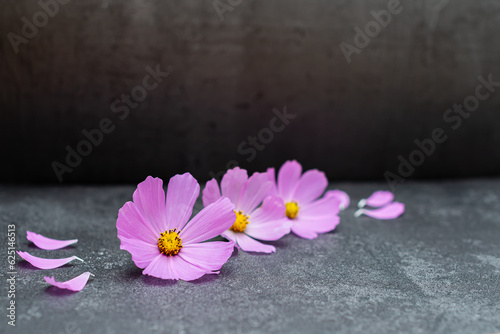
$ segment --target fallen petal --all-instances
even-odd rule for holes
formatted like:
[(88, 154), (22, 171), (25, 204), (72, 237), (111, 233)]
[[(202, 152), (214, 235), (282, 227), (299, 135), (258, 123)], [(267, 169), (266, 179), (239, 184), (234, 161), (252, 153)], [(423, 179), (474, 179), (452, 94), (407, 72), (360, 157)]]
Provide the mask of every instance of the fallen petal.
[(385, 205), (393, 201), (394, 197), (393, 193), (389, 191), (376, 191), (366, 199), (359, 200), (358, 207), (362, 208), (366, 205), (377, 208)]
[(63, 282), (59, 282), (55, 280), (54, 276), (50, 277), (44, 276), (44, 280), (48, 283), (59, 288), (74, 291), (81, 291), (86, 285), (91, 275), (94, 276), (90, 272), (86, 272), (70, 280)]
[(347, 208), (350, 204), (350, 200), (349, 196), (346, 192), (336, 189), (332, 191), (327, 191), (324, 196), (325, 197), (333, 197), (339, 200), (339, 206), (340, 210), (343, 210)]
[(45, 250), (54, 250), (63, 248), (73, 244), (77, 243), (78, 239), (66, 240), (58, 240), (45, 237), (42, 235), (33, 232), (27, 231), (27, 239), (32, 242), (38, 247)]
[(405, 204), (398, 202), (393, 202), (381, 208), (376, 209), (372, 210), (363, 209), (359, 209), (354, 215), (358, 217), (362, 214), (378, 219), (383, 220), (395, 219), (403, 214), (405, 210)]
[(76, 256), (68, 257), (70, 258), (54, 259), (48, 259), (36, 257), (26, 252), (17, 251), (18, 255), (25, 260), (35, 267), (42, 269), (52, 269), (57, 268), (70, 262), (76, 259), (77, 260), (84, 262), (83, 260)]

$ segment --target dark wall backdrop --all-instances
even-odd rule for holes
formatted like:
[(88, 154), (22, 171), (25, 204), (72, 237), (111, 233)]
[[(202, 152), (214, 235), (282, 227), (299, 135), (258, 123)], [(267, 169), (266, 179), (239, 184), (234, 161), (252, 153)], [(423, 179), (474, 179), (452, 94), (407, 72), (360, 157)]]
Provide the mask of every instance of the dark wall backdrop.
[[(361, 28), (374, 19), (370, 12), (386, 9), (391, 1), (249, 0), (215, 2), (219, 7), (228, 9), (221, 20), (212, 1), (112, 0), (67, 1), (44, 18), (38, 1), (6, 0), (0, 2), (0, 130), (1, 182), (58, 182), (53, 166), (55, 161), (66, 166), (67, 148), (74, 149), (86, 138), (82, 131), (98, 128), (101, 122), (111, 129), (87, 156), (72, 161), (71, 172), (62, 173), (63, 182), (137, 182), (149, 174), (166, 178), (189, 170), (202, 181), (235, 162), (252, 171), (280, 165), (284, 160), (296, 158), (306, 167), (323, 169), (331, 179), (381, 179), (386, 171), (397, 173), (400, 155), (406, 159), (416, 147), (414, 141), (430, 137), (434, 128), (442, 128), (448, 136), (410, 177), (465, 177), (498, 174), (500, 170), (500, 86), (455, 130), (443, 120), (444, 111), (475, 93), (479, 75), (500, 82), (500, 2), (493, 0), (473, 1), (401, 0), (401, 13), (391, 15), (391, 22), (347, 63), (339, 45), (343, 42), (354, 45), (355, 27)], [(123, 94), (140, 93), (148, 67), (170, 73), (127, 115), (120, 100)], [(269, 128), (276, 111), (285, 109), (295, 117), (282, 130), (278, 121), (271, 141)], [(251, 160), (249, 137), (260, 134), (266, 142)], [(35, 16), (40, 26), (36, 34), (22, 27)], [(14, 35), (18, 44), (17, 54), (11, 40)]]

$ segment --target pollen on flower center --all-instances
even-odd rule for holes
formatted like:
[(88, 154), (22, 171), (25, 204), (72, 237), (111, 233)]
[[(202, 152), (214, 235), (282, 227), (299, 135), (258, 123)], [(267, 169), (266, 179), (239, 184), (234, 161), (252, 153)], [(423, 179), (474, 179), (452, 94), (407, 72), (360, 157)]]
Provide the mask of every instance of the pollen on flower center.
[(298, 204), (295, 202), (289, 202), (285, 204), (286, 208), (286, 212), (285, 213), (288, 218), (293, 219), (297, 217), (299, 210)]
[(183, 246), (182, 245), (182, 241), (175, 229), (171, 229), (160, 234), (160, 238), (158, 240), (158, 247), (161, 253), (170, 256), (177, 255), (180, 250)]
[(234, 211), (236, 215), (236, 219), (232, 226), (230, 228), (232, 231), (237, 232), (244, 232), (246, 228), (246, 227), (250, 222), (248, 221), (249, 217), (242, 213), (244, 212), (240, 211)]

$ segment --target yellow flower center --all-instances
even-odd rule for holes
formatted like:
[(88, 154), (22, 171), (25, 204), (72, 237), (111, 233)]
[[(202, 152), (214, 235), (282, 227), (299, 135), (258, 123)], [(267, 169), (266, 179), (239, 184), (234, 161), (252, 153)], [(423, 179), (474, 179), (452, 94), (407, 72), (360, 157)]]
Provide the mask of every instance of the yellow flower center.
[(297, 217), (299, 211), (299, 207), (297, 203), (295, 202), (289, 202), (285, 204), (286, 208), (286, 212), (285, 213), (288, 218), (293, 219)]
[(180, 250), (183, 246), (178, 234), (175, 229), (171, 229), (160, 234), (160, 238), (158, 240), (158, 247), (161, 253), (170, 256), (177, 255)]
[(230, 228), (232, 231), (237, 232), (245, 232), (243, 231), (247, 228), (246, 227), (250, 222), (248, 221), (249, 217), (245, 215), (244, 215), (242, 211), (237, 211), (239, 212), (234, 211), (236, 215), (236, 219), (232, 226)]

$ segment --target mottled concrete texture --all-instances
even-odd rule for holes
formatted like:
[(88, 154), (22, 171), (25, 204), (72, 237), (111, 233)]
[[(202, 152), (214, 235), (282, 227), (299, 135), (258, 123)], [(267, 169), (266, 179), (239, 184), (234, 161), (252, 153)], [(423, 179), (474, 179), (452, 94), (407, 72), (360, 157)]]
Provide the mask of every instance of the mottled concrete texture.
[[(236, 252), (218, 276), (205, 277), (195, 282), (170, 282), (144, 276), (134, 265), (128, 253), (120, 250), (115, 227), (117, 212), (123, 203), (131, 198), (134, 186), (101, 187), (0, 187), (0, 216), (3, 253), (0, 263), (3, 273), (6, 267), (5, 240), (8, 223), (17, 225), (18, 248), (39, 256), (67, 256), (75, 254), (85, 259), (86, 263), (76, 263), (54, 270), (40, 271), (21, 260), (18, 264), (17, 293), (17, 328), (5, 331), (7, 319), (2, 314), (1, 333), (98, 333), (402, 333), (491, 333), (500, 331), (500, 273), (499, 222), (500, 180), (471, 180), (456, 182), (408, 183), (397, 189), (396, 199), (407, 203), (407, 213), (395, 221), (377, 221), (366, 217), (354, 218), (352, 206), (341, 214), (341, 223), (335, 232), (322, 235), (315, 240), (304, 240), (290, 235), (275, 243), (278, 252), (269, 256)], [(63, 281), (85, 271), (92, 271), (96, 276), (81, 293), (63, 293), (42, 281), (42, 275), (54, 275)], [(24, 238), (27, 229), (56, 238), (80, 238), (77, 246), (50, 252), (37, 249)], [(344, 183), (334, 185), (349, 192), (355, 202), (384, 185)], [(5, 314), (7, 299), (4, 285), (0, 299), (1, 308)]]

